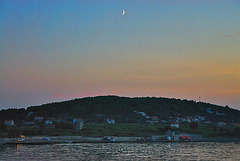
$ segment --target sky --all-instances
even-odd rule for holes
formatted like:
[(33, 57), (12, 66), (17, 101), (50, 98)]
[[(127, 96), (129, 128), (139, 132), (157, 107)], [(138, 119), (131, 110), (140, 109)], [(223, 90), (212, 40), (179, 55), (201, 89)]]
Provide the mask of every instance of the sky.
[[(91, 96), (110, 95), (137, 97), (147, 96), (176, 98), (193, 100), (207, 102), (219, 105), (228, 106), (240, 110), (240, 0), (234, 0), (96, 0), (0, 0), (0, 109), (24, 107)], [(123, 8), (127, 13), (122, 15)]]

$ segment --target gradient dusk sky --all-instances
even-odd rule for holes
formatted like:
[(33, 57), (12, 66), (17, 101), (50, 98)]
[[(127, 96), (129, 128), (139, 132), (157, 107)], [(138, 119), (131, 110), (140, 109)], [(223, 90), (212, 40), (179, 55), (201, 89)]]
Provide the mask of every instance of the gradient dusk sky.
[[(240, 0), (225, 0), (0, 0), (0, 108), (23, 107), (90, 96), (104, 95), (165, 97), (195, 100), (198, 100), (200, 96), (202, 101), (230, 107), (240, 109)], [(123, 9), (127, 12), (122, 16)]]

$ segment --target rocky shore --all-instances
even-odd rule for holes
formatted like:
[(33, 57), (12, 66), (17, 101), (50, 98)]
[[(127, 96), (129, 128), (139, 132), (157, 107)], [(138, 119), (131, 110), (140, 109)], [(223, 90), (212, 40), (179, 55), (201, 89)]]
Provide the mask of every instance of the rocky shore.
[[(38, 136), (40, 137), (26, 137), (24, 141), (18, 141), (18, 138), (0, 138), (0, 144), (25, 144), (34, 145), (51, 144), (70, 143), (111, 143), (134, 142), (170, 142), (166, 140), (157, 140), (145, 139), (141, 137), (114, 137), (114, 141), (109, 140), (102, 137), (91, 137), (71, 136), (61, 136), (49, 137), (50, 140), (43, 140), (42, 137)], [(240, 142), (240, 138), (204, 138), (201, 140), (197, 142)]]

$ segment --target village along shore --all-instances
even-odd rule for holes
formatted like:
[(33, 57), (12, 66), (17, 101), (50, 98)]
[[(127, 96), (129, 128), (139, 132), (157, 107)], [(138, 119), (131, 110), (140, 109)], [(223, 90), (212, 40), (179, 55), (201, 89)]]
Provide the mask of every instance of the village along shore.
[(119, 137), (115, 136), (109, 137), (92, 137), (72, 136), (55, 136), (47, 137), (50, 140), (45, 140), (42, 138), (47, 138), (44, 136), (35, 136), (33, 137), (26, 137), (25, 136), (24, 141), (19, 141), (19, 138), (0, 138), (0, 145), (2, 144), (6, 145), (6, 144), (10, 145), (11, 144), (21, 144), (38, 145), (51, 144), (72, 143), (123, 143), (130, 142), (128, 143), (135, 142), (140, 142), (138, 143), (145, 142), (240, 142), (240, 138), (227, 138), (223, 137), (215, 138), (202, 138), (198, 140), (190, 140), (192, 139), (186, 140), (173, 140), (161, 139), (157, 139), (157, 136), (149, 137)]

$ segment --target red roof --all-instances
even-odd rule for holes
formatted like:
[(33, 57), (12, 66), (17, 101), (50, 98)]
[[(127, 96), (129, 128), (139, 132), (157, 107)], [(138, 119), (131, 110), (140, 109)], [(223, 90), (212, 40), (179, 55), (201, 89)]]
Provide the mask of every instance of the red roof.
[(187, 136), (180, 136), (180, 138), (185, 139), (191, 139), (191, 137)]
[(15, 120), (13, 120), (5, 120), (5, 122), (11, 122)]

